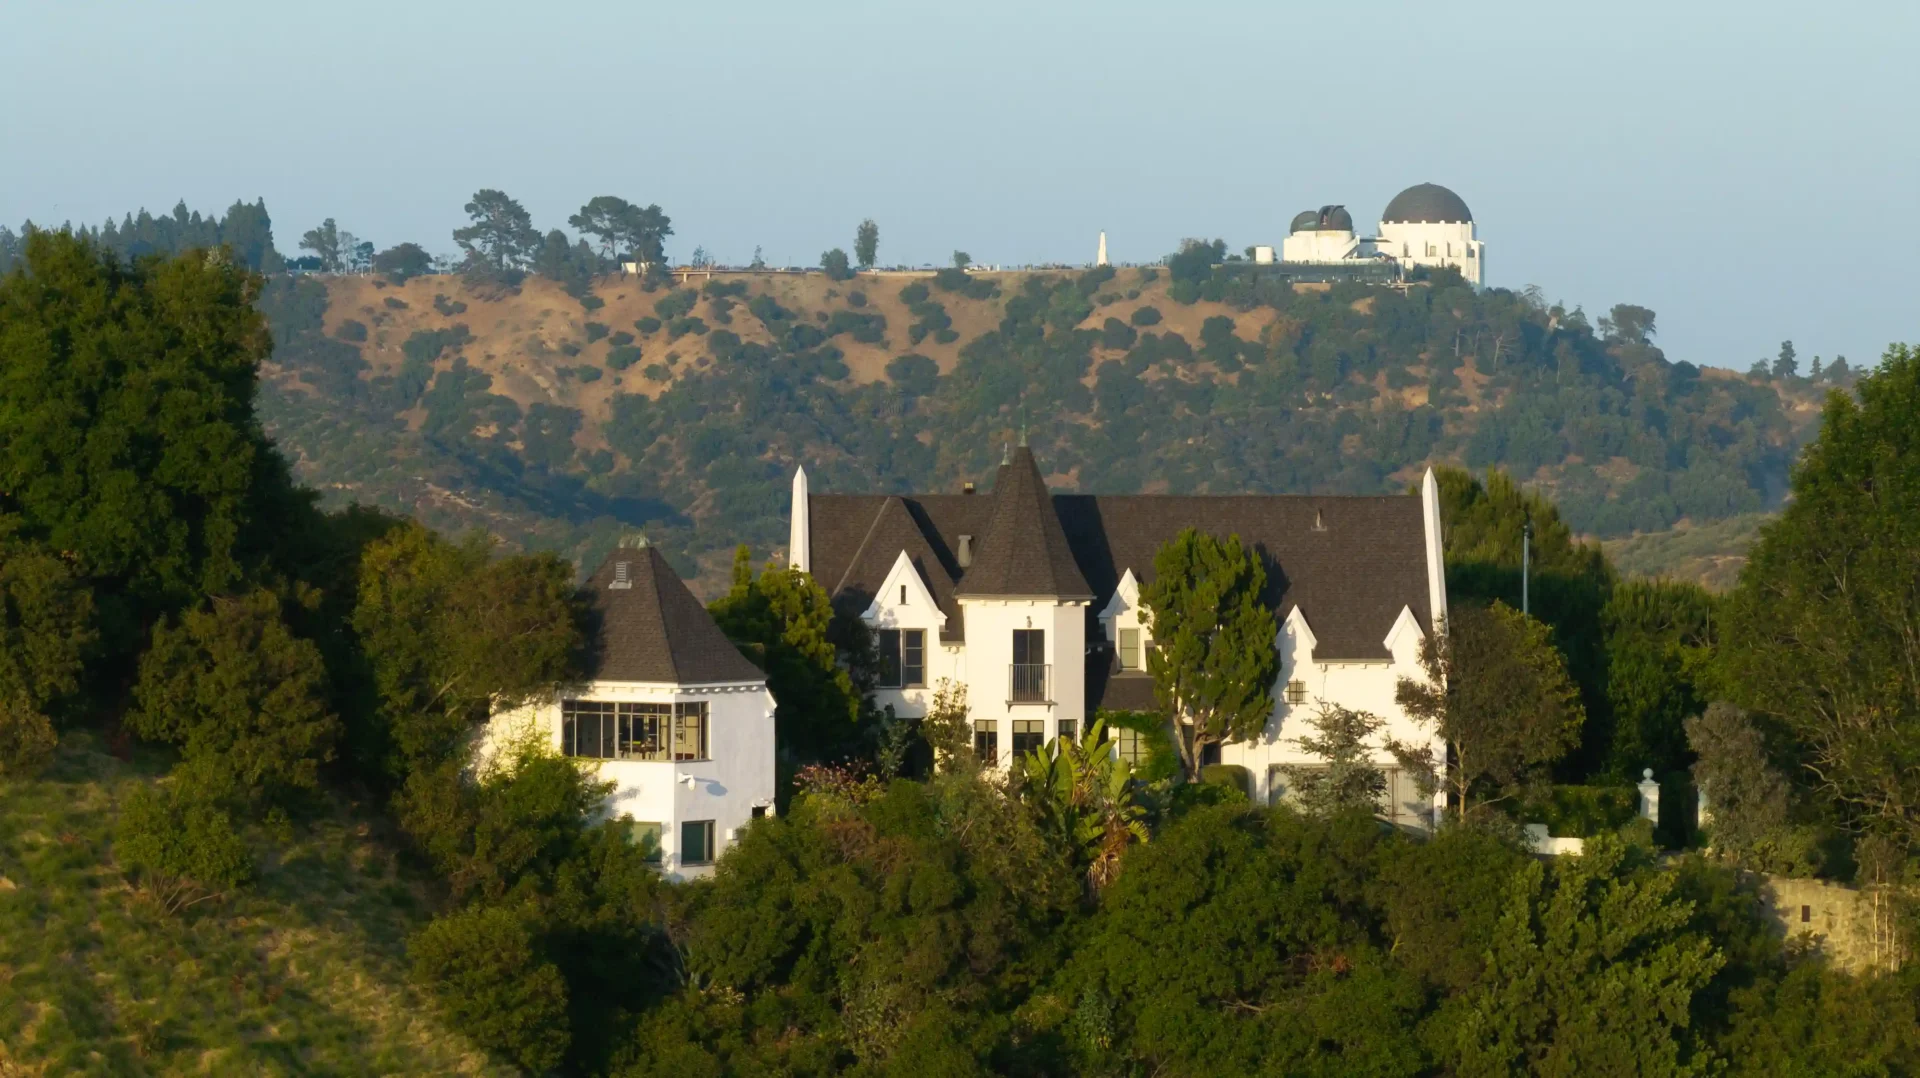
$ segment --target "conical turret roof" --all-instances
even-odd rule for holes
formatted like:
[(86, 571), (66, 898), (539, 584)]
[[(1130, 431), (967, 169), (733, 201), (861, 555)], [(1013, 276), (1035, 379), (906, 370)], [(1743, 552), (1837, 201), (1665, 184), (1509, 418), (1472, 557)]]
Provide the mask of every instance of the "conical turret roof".
[(985, 532), (976, 545), (971, 566), (966, 569), (955, 592), (960, 598), (1025, 596), (1091, 599), (1091, 591), (1073, 556), (1051, 498), (1031, 450), (1023, 445), (1013, 449), (996, 477), (993, 493), (993, 509)]

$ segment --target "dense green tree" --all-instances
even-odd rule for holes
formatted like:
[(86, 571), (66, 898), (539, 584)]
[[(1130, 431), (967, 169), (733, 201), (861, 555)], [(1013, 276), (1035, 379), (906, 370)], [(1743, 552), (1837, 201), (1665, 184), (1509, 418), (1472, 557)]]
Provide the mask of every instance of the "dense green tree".
[(22, 713), (44, 714), (79, 692), (84, 661), (98, 636), (93, 624), (93, 598), (67, 561), (37, 544), (16, 538), (13, 522), (0, 517), (0, 700)]
[(1512, 798), (1526, 786), (1544, 780), (1544, 770), (1576, 744), (1583, 719), (1578, 693), (1545, 625), (1497, 601), (1490, 607), (1464, 605), (1451, 608), (1445, 634), (1430, 637), (1422, 643), (1423, 679), (1401, 678), (1395, 696), (1407, 714), (1436, 731), (1447, 743), (1450, 754), (1443, 777), (1456, 813), (1466, 819), (1481, 805)]
[(838, 281), (851, 280), (855, 274), (845, 251), (837, 247), (824, 252), (821, 256), (820, 264), (829, 280)]
[(453, 232), (453, 238), (465, 253), (469, 270), (508, 284), (517, 283), (541, 244), (541, 236), (534, 228), (529, 214), (517, 201), (497, 189), (482, 189), (464, 207), (472, 223)]
[(1738, 862), (1763, 865), (1760, 846), (1776, 838), (1787, 823), (1790, 791), (1786, 778), (1773, 765), (1762, 733), (1744, 710), (1720, 700), (1685, 722), (1685, 733), (1697, 760), (1691, 771), (1710, 815), (1709, 831), (1714, 849)]
[(1857, 396), (1829, 394), (1818, 440), (1807, 448), (1793, 476), (1793, 497), (1778, 520), (1763, 529), (1727, 607), (1721, 650), (1732, 700), (1781, 723), (1794, 737), (1807, 780), (1863, 822), (1920, 845), (1920, 610), (1920, 428), (1920, 351), (1900, 345), (1890, 348), (1877, 371), (1859, 383)]
[(641, 1019), (626, 1071), (632, 1074), (828, 1072), (863, 1067), (871, 1073), (1001, 1074), (1021, 1056), (1010, 1017), (1067, 945), (1062, 930), (1082, 892), (1073, 870), (1039, 832), (1025, 809), (979, 779), (957, 774), (922, 783), (828, 782), (798, 796), (790, 813), (757, 822), (723, 860), (713, 884), (690, 894), (690, 917), (680, 940), (691, 988)]
[(1277, 628), (1272, 610), (1263, 600), (1267, 574), (1258, 552), (1243, 546), (1236, 534), (1222, 539), (1187, 528), (1155, 553), (1155, 578), (1141, 596), (1155, 646), (1149, 653), (1149, 670), (1154, 680), (1156, 700), (1173, 724), (1173, 737), (1188, 780), (1197, 780), (1204, 750), (1210, 745), (1249, 740), (1261, 732), (1272, 710), (1271, 686), (1279, 668), (1274, 644)]
[(753, 573), (745, 545), (736, 550), (731, 589), (710, 606), (719, 627), (766, 671), (776, 703), (776, 730), (782, 751), (798, 761), (824, 759), (845, 748), (861, 734), (863, 688), (857, 678), (865, 678), (872, 665), (860, 651), (865, 639), (850, 641), (849, 653), (844, 655), (835, 637), (850, 627), (835, 628), (833, 607), (824, 589), (807, 573), (770, 564), (757, 574)]
[(367, 545), (361, 556), (357, 604), (351, 620), (369, 662), (378, 695), (379, 724), (356, 737), (354, 749), (364, 763), (394, 780), (413, 770), (456, 760), (466, 732), (495, 709), (503, 710), (552, 690), (578, 676), (585, 614), (573, 584), (573, 568), (550, 554), (493, 558), (492, 541), (477, 536), (457, 545), (411, 523)]
[(1711, 668), (1715, 606), (1714, 597), (1698, 585), (1672, 581), (1628, 581), (1616, 586), (1602, 611), (1607, 668), (1607, 703), (1614, 729), (1603, 773), (1616, 780), (1637, 779), (1646, 768), (1662, 776), (1684, 769), (1688, 762), (1687, 739), (1682, 725), (1688, 716), (1698, 714), (1711, 696)]
[(1798, 374), (1798, 362), (1795, 349), (1791, 340), (1782, 341), (1776, 358), (1773, 362), (1771, 373), (1774, 378), (1781, 379), (1792, 378)]
[(1490, 944), (1487, 972), (1474, 987), (1444, 1003), (1426, 1024), (1427, 1037), (1455, 1073), (1465, 1075), (1678, 1075), (1709, 1072), (1709, 1057), (1689, 1042), (1686, 1030), (1691, 1002), (1725, 961), (1711, 941), (1687, 931), (1692, 905), (1674, 895), (1675, 877), (1609, 835), (1589, 839), (1583, 856), (1558, 859), (1550, 870), (1537, 862), (1521, 868), (1512, 879), (1504, 912)]
[(1435, 469), (1440, 497), (1448, 591), (1452, 605), (1499, 600), (1516, 609), (1522, 605), (1523, 529), (1531, 523), (1530, 572), (1526, 589), (1532, 616), (1551, 626), (1553, 642), (1565, 657), (1568, 670), (1578, 685), (1587, 720), (1577, 751), (1563, 768), (1563, 778), (1580, 779), (1606, 766), (1614, 739), (1608, 688), (1604, 613), (1615, 583), (1614, 572), (1597, 544), (1578, 540), (1554, 504), (1539, 494), (1521, 489), (1506, 473), (1490, 470), (1483, 482), (1463, 470), (1443, 467)]
[(391, 283), (400, 284), (409, 279), (429, 273), (432, 269), (432, 257), (419, 245), (409, 242), (404, 242), (381, 252), (372, 259), (371, 268), (376, 272), (384, 275)]
[(1507, 909), (1513, 876), (1529, 863), (1527, 856), (1489, 830), (1469, 827), (1445, 827), (1431, 841), (1398, 843), (1389, 846), (1370, 885), (1384, 916), (1384, 925), (1397, 966), (1424, 981), (1435, 993), (1456, 994), (1473, 987), (1484, 974), (1493, 939)]
[(1313, 731), (1295, 736), (1299, 749), (1325, 762), (1317, 765), (1291, 765), (1282, 767), (1289, 803), (1310, 815), (1328, 816), (1355, 811), (1374, 813), (1387, 789), (1385, 773), (1375, 761), (1368, 740), (1384, 726), (1384, 720), (1370, 713), (1324, 703), (1305, 722)]
[(664, 261), (664, 241), (672, 232), (669, 219), (656, 204), (640, 208), (618, 197), (602, 195), (592, 198), (567, 221), (578, 232), (599, 238), (601, 258), (614, 262), (630, 259), (647, 262)]
[(1384, 837), (1370, 817), (1353, 814), (1322, 822), (1285, 812), (1222, 806), (1195, 810), (1131, 854), (1050, 993), (1060, 1001), (1059, 1035), (1075, 1049), (1087, 1073), (1142, 1072), (1184, 1075), (1271, 1073), (1316, 1075), (1421, 1073), (1423, 1060), (1411, 1027), (1422, 1000), (1416, 983), (1393, 966), (1371, 940), (1373, 917), (1365, 898), (1366, 868)]
[(862, 221), (857, 229), (854, 250), (856, 260), (861, 270), (870, 270), (874, 266), (877, 256), (877, 247), (879, 239), (879, 232), (877, 224), (869, 218)]
[(327, 705), (326, 669), (318, 647), (292, 633), (283, 617), (280, 597), (261, 588), (240, 597), (214, 597), (206, 607), (187, 612), (177, 622), (156, 626), (151, 646), (141, 660), (133, 707), (126, 716), (126, 726), (141, 737), (177, 744), (196, 781), (245, 804), (319, 786), (320, 766), (332, 758), (341, 725)]
[(20, 537), (66, 553), (78, 574), (93, 586), (107, 647), (128, 654), (141, 621), (229, 588), (291, 546), (310, 519), (310, 496), (293, 488), (284, 463), (268, 444), (252, 409), (258, 365), (269, 341), (254, 305), (258, 280), (221, 257), (189, 257), (124, 265), (94, 243), (67, 234), (38, 232), (28, 239), (26, 265), (0, 282), (0, 490), (0, 509), (17, 517)]
[(439, 916), (409, 943), (414, 978), (427, 987), (452, 1022), (482, 1047), (496, 1051), (531, 1073), (548, 1073), (563, 1060), (570, 1042), (567, 983), (558, 969), (539, 955), (522, 914), (510, 908), (480, 907)]
[(320, 269), (324, 272), (340, 272), (346, 268), (345, 249), (351, 245), (351, 237), (343, 244), (342, 235), (333, 218), (327, 218), (321, 225), (307, 231), (299, 241), (299, 248), (313, 252), (320, 262)]

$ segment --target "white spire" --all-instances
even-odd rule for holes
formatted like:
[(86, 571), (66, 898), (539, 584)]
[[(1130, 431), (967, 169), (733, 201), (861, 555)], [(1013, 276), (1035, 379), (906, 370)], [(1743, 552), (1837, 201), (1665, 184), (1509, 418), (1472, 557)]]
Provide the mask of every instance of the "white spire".
[(790, 516), (790, 534), (787, 560), (790, 567), (810, 572), (810, 530), (808, 481), (803, 467), (798, 467), (793, 480)]
[(1425, 474), (1421, 487), (1424, 539), (1427, 567), (1431, 617), (1437, 632), (1444, 631), (1444, 623), (1447, 617), (1447, 597), (1445, 579), (1444, 551), (1440, 517), (1438, 488), (1435, 474), (1431, 466)]
[(1109, 265), (1106, 233), (1102, 230), (1099, 235), (1098, 251), (1095, 266), (1104, 266)]

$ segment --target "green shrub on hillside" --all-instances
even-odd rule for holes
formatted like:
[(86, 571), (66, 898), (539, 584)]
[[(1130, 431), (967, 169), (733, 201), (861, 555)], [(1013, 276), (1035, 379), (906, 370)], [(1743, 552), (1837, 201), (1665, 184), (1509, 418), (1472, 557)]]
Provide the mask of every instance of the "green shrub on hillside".
[(690, 313), (698, 299), (698, 293), (691, 289), (679, 289), (671, 292), (657, 301), (654, 306), (655, 314), (662, 320), (668, 322), (681, 318)]
[(655, 383), (666, 382), (671, 378), (671, 371), (667, 366), (659, 363), (655, 363), (647, 366), (642, 372), (645, 378)]
[(368, 330), (365, 324), (356, 320), (350, 319), (342, 321), (335, 334), (339, 339), (352, 343), (364, 343), (368, 338)]
[(632, 344), (636, 338), (633, 333), (623, 330), (612, 333), (608, 339), (610, 347), (617, 347)]
[(1144, 327), (1155, 325), (1161, 322), (1162, 316), (1158, 309), (1151, 306), (1143, 306), (1138, 308), (1130, 315), (1129, 320), (1133, 326)]
[(637, 332), (643, 335), (650, 335), (658, 331), (664, 325), (659, 317), (647, 316), (635, 321), (634, 325)]
[(642, 353), (638, 346), (628, 344), (616, 346), (610, 349), (607, 361), (608, 367), (616, 371), (621, 371), (627, 369), (640, 360)]
[(588, 320), (584, 325), (587, 342), (590, 344), (608, 336), (610, 329), (606, 324)]
[(170, 914), (247, 883), (253, 876), (252, 856), (235, 829), (231, 815), (215, 801), (193, 788), (148, 786), (136, 790), (122, 805), (114, 848), (115, 859), (138, 875), (150, 895)]
[(676, 340), (680, 337), (690, 333), (697, 336), (708, 333), (708, 327), (704, 320), (696, 316), (672, 319), (667, 325), (669, 340)]
[(485, 1048), (495, 1050), (530, 1072), (547, 1072), (562, 1062), (570, 1042), (567, 984), (558, 967), (536, 955), (531, 934), (516, 911), (497, 907), (480, 907), (438, 917), (409, 944), (416, 980), (431, 991), (451, 1022)]

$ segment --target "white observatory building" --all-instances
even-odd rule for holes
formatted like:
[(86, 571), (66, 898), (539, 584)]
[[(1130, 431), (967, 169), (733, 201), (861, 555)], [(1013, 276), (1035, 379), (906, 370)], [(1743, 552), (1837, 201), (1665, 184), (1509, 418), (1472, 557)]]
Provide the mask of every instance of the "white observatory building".
[(1331, 205), (1297, 214), (1282, 245), (1281, 260), (1290, 263), (1338, 264), (1356, 260), (1391, 260), (1404, 271), (1413, 267), (1454, 268), (1476, 289), (1485, 285), (1484, 243), (1478, 239), (1473, 215), (1462, 199), (1448, 188), (1429, 182), (1409, 187), (1394, 197), (1383, 211), (1376, 237), (1357, 236), (1352, 217), (1343, 206)]

